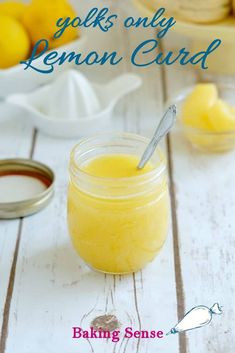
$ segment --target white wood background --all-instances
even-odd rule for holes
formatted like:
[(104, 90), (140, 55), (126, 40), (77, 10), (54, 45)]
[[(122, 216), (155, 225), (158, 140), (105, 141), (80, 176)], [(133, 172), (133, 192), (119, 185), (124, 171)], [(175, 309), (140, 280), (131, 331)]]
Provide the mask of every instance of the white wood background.
[[(192, 149), (178, 133), (172, 133), (164, 147), (169, 160), (169, 175), (172, 203), (172, 223), (167, 243), (158, 258), (144, 270), (132, 276), (108, 276), (94, 273), (81, 264), (69, 241), (66, 223), (67, 164), (71, 148), (78, 141), (49, 138), (16, 120), (0, 124), (0, 158), (19, 157), (32, 157), (51, 166), (56, 173), (56, 195), (50, 206), (38, 214), (22, 220), (0, 221), (0, 320), (1, 334), (0, 353), (93, 353), (234, 353), (235, 339), (233, 328), (235, 317), (234, 309), (235, 281), (234, 259), (235, 245), (235, 152), (217, 155), (202, 154)], [(135, 71), (143, 78), (144, 84), (142, 88), (122, 101), (116, 109), (112, 124), (113, 130), (135, 132), (149, 136), (161, 115), (164, 103), (175, 91), (195, 81), (194, 73), (189, 70), (174, 67), (168, 70), (156, 66), (148, 69), (135, 69), (127, 60), (115, 68), (83, 68), (87, 75), (95, 81), (105, 81), (125, 71)], [(187, 310), (196, 305), (203, 304), (210, 306), (217, 301), (225, 308), (223, 317), (215, 317), (211, 325), (201, 330), (193, 331), (186, 335), (171, 336), (162, 340), (121, 341), (117, 344), (103, 341), (72, 341), (72, 326), (88, 327), (94, 317), (107, 313), (115, 314), (124, 327), (129, 325), (139, 329), (155, 329), (169, 330)], [(104, 34), (89, 30), (89, 45), (92, 50), (96, 46), (99, 50), (120, 48), (128, 59), (129, 54), (145, 36), (154, 36), (151, 31), (125, 32), (121, 29)], [(128, 1), (73, 1), (81, 15), (94, 5), (106, 5), (123, 17), (134, 11)]]

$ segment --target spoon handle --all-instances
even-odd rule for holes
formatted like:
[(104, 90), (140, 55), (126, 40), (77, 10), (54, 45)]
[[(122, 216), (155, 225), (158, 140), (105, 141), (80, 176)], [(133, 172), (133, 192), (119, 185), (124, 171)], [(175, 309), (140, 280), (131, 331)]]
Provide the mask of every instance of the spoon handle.
[(163, 137), (170, 131), (174, 124), (176, 119), (176, 107), (175, 105), (171, 105), (164, 115), (159, 124), (154, 134), (154, 135), (146, 149), (139, 163), (138, 168), (138, 169), (142, 169), (150, 159), (152, 156), (157, 146)]

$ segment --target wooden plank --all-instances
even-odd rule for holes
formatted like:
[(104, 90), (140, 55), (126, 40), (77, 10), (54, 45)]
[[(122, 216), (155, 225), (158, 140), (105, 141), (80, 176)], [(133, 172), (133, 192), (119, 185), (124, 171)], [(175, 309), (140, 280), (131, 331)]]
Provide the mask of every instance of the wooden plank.
[[(7, 324), (10, 301), (14, 283), (14, 277), (17, 255), (17, 247), (20, 237), (22, 221), (18, 220), (5, 221), (1, 220), (0, 223), (0, 298), (0, 328), (5, 331)], [(0, 125), (0, 159), (21, 157), (22, 158), (27, 158), (31, 154), (32, 144), (32, 128), (28, 127), (25, 123), (14, 120), (2, 122)], [(1, 339), (0, 352), (2, 347), (3, 342)], [(9, 279), (11, 280), (9, 284)]]
[[(176, 132), (171, 137), (169, 145), (172, 155), (172, 169), (177, 209), (177, 228), (179, 239), (180, 258), (183, 284), (183, 298), (186, 310), (201, 304), (211, 306), (218, 301), (224, 308), (224, 315), (220, 317), (214, 317), (212, 324), (204, 329), (190, 332), (187, 336), (187, 353), (225, 351), (229, 353), (234, 352), (235, 342), (235, 336), (233, 326), (235, 316), (234, 307), (235, 278), (234, 267), (235, 198), (235, 192), (234, 179), (235, 175), (234, 152), (219, 154), (209, 154), (196, 151), (187, 143), (180, 133)], [(193, 83), (195, 79), (192, 74), (186, 75), (184, 71), (173, 68), (168, 70), (167, 79), (168, 93), (184, 88), (189, 82)]]

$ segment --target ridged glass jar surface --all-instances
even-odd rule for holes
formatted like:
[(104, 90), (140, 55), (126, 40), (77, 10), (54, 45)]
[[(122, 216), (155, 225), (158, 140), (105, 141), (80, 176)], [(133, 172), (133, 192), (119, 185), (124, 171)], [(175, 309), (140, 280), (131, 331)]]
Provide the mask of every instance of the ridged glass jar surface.
[(141, 136), (123, 133), (118, 134), (105, 134), (92, 138), (83, 140), (72, 150), (69, 169), (70, 177), (68, 195), (68, 222), (71, 239), (76, 250), (84, 261), (91, 267), (96, 270), (107, 273), (120, 274), (135, 272), (141, 269), (157, 255), (163, 246), (167, 235), (169, 215), (169, 200), (165, 159), (163, 154), (159, 148), (152, 158), (153, 169), (143, 174), (122, 178), (110, 178), (93, 176), (84, 171), (83, 165), (93, 159), (101, 156), (128, 155), (135, 156), (139, 159), (149, 141)]

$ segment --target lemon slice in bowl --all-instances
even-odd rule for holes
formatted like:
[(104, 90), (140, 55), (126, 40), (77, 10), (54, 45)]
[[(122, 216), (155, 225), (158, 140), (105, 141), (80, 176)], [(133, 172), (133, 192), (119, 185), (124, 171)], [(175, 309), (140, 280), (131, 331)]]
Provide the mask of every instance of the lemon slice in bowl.
[(204, 130), (209, 131), (213, 130), (213, 128), (210, 119), (208, 119), (208, 112), (213, 105), (214, 105), (218, 98), (218, 92), (216, 86), (213, 84), (198, 84), (194, 89), (191, 94), (187, 97), (183, 105), (182, 110), (182, 121), (184, 125), (195, 128)]
[(212, 126), (213, 126), (214, 131), (220, 132), (235, 131), (235, 108), (230, 106), (229, 104), (224, 101), (220, 99), (218, 99), (214, 105), (209, 109), (208, 113), (208, 117)]

